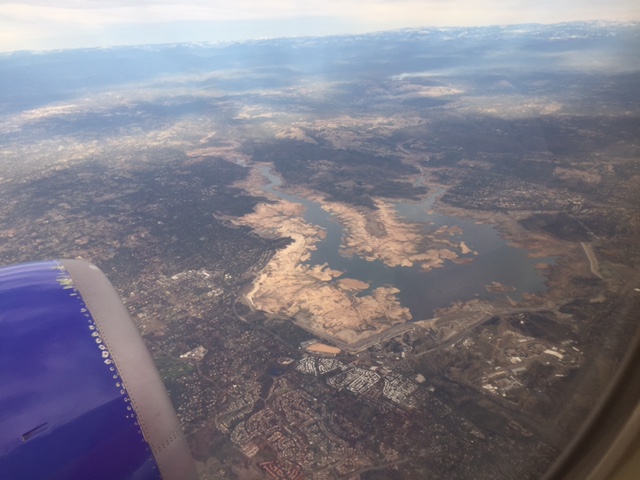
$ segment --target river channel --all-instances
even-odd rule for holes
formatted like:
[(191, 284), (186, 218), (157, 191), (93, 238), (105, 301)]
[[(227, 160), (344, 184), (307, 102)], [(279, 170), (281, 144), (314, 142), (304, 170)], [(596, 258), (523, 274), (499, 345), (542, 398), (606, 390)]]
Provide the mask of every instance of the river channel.
[(367, 261), (355, 255), (347, 256), (340, 253), (344, 227), (318, 203), (301, 197), (285, 193), (278, 189), (283, 181), (266, 166), (260, 166), (260, 171), (269, 182), (261, 187), (264, 191), (285, 200), (303, 205), (305, 209), (304, 218), (306, 222), (320, 227), (326, 231), (326, 236), (316, 244), (317, 250), (312, 252), (308, 265), (327, 264), (332, 269), (345, 272), (343, 277), (358, 279), (370, 285), (368, 290), (362, 291), (360, 295), (368, 294), (377, 287), (393, 285), (400, 290), (398, 296), (402, 304), (409, 308), (415, 320), (432, 318), (434, 309), (450, 306), (454, 301), (467, 301), (475, 298), (491, 300), (502, 294), (488, 292), (486, 286), (494, 282), (516, 288), (508, 296), (517, 301), (524, 292), (534, 293), (546, 291), (545, 279), (535, 267), (538, 262), (552, 263), (554, 258), (534, 259), (528, 257), (528, 251), (509, 246), (492, 225), (480, 225), (472, 221), (440, 214), (432, 211), (434, 203), (442, 191), (433, 191), (423, 202), (394, 202), (399, 215), (407, 221), (423, 224), (426, 232), (433, 231), (443, 226), (456, 226), (462, 229), (462, 234), (451, 237), (454, 242), (464, 241), (471, 250), (479, 252), (470, 264), (457, 264), (447, 260), (442, 267), (425, 272), (419, 266), (407, 267), (390, 267), (379, 261)]

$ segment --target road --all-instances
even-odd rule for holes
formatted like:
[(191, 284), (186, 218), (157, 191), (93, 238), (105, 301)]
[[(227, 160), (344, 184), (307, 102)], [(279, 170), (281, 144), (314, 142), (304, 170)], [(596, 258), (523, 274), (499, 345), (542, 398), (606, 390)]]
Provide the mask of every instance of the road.
[(585, 242), (580, 242), (585, 254), (586, 255), (590, 265), (590, 269), (591, 273), (600, 278), (604, 280), (604, 279), (600, 272), (599, 265), (597, 258), (591, 247), (591, 245)]

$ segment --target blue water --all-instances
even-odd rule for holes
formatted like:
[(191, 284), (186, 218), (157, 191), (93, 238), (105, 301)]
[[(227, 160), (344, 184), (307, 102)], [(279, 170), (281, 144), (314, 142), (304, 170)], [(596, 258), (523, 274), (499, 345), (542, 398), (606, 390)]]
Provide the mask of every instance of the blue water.
[(370, 284), (370, 288), (359, 294), (364, 295), (381, 286), (393, 285), (400, 290), (398, 296), (403, 305), (409, 308), (415, 320), (432, 318), (434, 309), (450, 306), (452, 302), (469, 300), (475, 298), (491, 300), (502, 294), (492, 294), (484, 287), (492, 282), (498, 282), (515, 288), (508, 296), (517, 301), (524, 292), (534, 293), (546, 291), (545, 279), (534, 267), (539, 262), (553, 263), (554, 258), (532, 259), (527, 256), (528, 252), (508, 245), (506, 240), (501, 238), (495, 228), (489, 225), (479, 225), (472, 221), (430, 212), (437, 197), (442, 191), (435, 191), (421, 202), (394, 202), (401, 217), (409, 221), (423, 224), (426, 232), (431, 232), (443, 226), (459, 226), (464, 232), (460, 235), (453, 235), (447, 238), (456, 244), (463, 240), (472, 251), (477, 251), (478, 255), (468, 254), (460, 257), (473, 258), (473, 262), (465, 265), (446, 261), (442, 267), (425, 272), (419, 266), (407, 267), (389, 267), (379, 261), (369, 262), (355, 255), (348, 257), (341, 253), (341, 244), (345, 229), (331, 214), (322, 209), (319, 203), (280, 191), (281, 179), (271, 173), (268, 167), (264, 166), (259, 169), (270, 183), (263, 186), (263, 190), (291, 202), (302, 204), (305, 208), (304, 220), (326, 230), (326, 237), (318, 242), (307, 263), (313, 265), (326, 263), (331, 268), (345, 272), (343, 277), (354, 278)]

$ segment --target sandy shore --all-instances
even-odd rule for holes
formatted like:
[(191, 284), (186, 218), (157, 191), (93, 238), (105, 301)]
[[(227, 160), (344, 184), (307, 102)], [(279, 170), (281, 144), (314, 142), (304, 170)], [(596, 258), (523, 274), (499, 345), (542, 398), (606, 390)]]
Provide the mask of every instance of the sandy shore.
[[(356, 208), (345, 204), (332, 202), (322, 202), (324, 209), (334, 215), (346, 228), (347, 234), (343, 244), (344, 251), (348, 254), (356, 254), (369, 261), (378, 260), (391, 267), (400, 266), (410, 267), (418, 263), (424, 270), (441, 267), (445, 261), (458, 259), (460, 254), (466, 254), (471, 252), (463, 242), (455, 243), (448, 239), (453, 235), (462, 233), (461, 228), (444, 226), (433, 232), (428, 234), (423, 231), (423, 225), (401, 221), (391, 202), (379, 199), (375, 201), (377, 209), (372, 211)], [(316, 196), (315, 201), (323, 200)]]
[[(292, 317), (302, 327), (334, 340), (345, 347), (365, 342), (412, 319), (410, 312), (398, 299), (399, 290), (392, 287), (379, 287), (368, 295), (357, 295), (370, 287), (367, 283), (351, 278), (343, 278), (344, 273), (331, 269), (326, 265), (305, 265), (316, 245), (325, 235), (325, 231), (304, 221), (304, 206), (267, 195), (261, 187), (266, 180), (255, 167), (247, 179), (238, 185), (256, 195), (267, 196), (273, 203), (259, 205), (254, 212), (239, 219), (229, 219), (235, 223), (251, 227), (259, 234), (270, 237), (289, 237), (294, 241), (275, 255), (255, 280), (251, 291), (246, 294), (246, 301), (254, 308), (271, 314)], [(446, 261), (465, 263), (473, 260), (468, 254), (476, 254), (465, 243), (452, 238), (462, 233), (459, 227), (443, 226), (427, 234), (422, 225), (401, 221), (391, 202), (376, 198), (377, 210), (358, 208), (343, 203), (329, 202), (316, 193), (296, 187), (295, 194), (319, 203), (344, 225), (346, 233), (342, 247), (346, 254), (356, 254), (370, 261), (379, 260), (390, 266), (420, 266), (425, 270), (440, 267)], [(560, 267), (545, 267), (551, 291), (543, 296), (525, 294), (519, 304), (523, 306), (543, 305), (550, 301), (559, 301), (568, 294), (567, 286), (572, 275), (590, 273), (581, 246), (556, 239), (544, 233), (526, 231), (518, 222), (518, 217), (496, 213), (464, 210), (441, 204), (436, 208), (446, 214), (495, 225), (513, 246), (529, 250), (532, 258), (559, 256), (567, 261)], [(451, 314), (444, 308), (438, 315)]]
[[(399, 290), (389, 287), (376, 288), (370, 295), (354, 296), (370, 286), (356, 279), (342, 278), (343, 272), (333, 270), (324, 265), (304, 265), (315, 245), (322, 237), (324, 232), (319, 228), (303, 221), (303, 205), (278, 199), (275, 203), (258, 205), (255, 211), (239, 219), (232, 219), (235, 224), (250, 226), (259, 234), (267, 236), (289, 237), (294, 240), (290, 245), (275, 254), (269, 263), (257, 277), (250, 292), (246, 294), (246, 299), (254, 308), (273, 314), (289, 316), (315, 330), (320, 330), (337, 339), (348, 343), (383, 331), (395, 324), (411, 320), (409, 310), (401, 305), (397, 297)], [(244, 186), (255, 191), (255, 182), (261, 180), (253, 173), (248, 180), (253, 184)]]

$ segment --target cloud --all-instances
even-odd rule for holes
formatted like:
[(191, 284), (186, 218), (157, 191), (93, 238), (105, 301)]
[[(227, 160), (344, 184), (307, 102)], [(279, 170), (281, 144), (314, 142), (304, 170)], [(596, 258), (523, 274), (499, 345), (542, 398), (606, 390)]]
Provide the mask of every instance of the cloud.
[(7, 1), (0, 5), (0, 49), (7, 51), (22, 48), (54, 48), (62, 46), (80, 46), (132, 43), (143, 41), (151, 43), (196, 40), (229, 40), (236, 39), (269, 36), (347, 33), (420, 26), (456, 26), (538, 22), (547, 23), (576, 20), (640, 20), (640, 4), (634, 0), (536, 0), (492, 0), (484, 2), (473, 0), (300, 0), (238, 0), (230, 1), (188, 0), (178, 3), (166, 0), (61, 0), (54, 2), (40, 0)]

